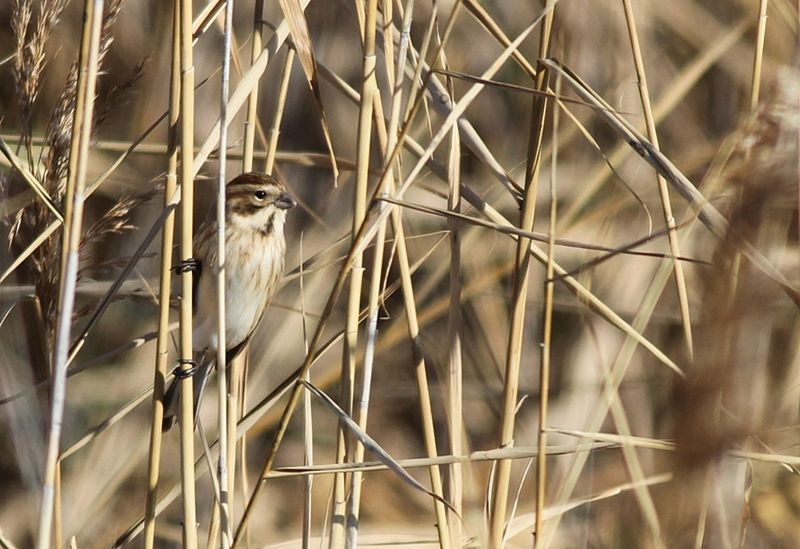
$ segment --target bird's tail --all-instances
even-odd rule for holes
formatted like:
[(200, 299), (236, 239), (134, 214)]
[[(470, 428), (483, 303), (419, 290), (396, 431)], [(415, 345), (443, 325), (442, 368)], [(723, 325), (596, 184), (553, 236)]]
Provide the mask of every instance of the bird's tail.
[[(200, 400), (214, 363), (214, 360), (208, 357), (208, 353), (200, 353), (197, 359), (198, 368), (193, 377), (193, 415), (194, 421), (193, 425), (196, 425), (199, 409)], [(162, 432), (168, 431), (177, 420), (180, 409), (180, 379), (177, 375), (171, 383), (164, 395), (163, 401), (164, 409), (164, 414), (162, 422)]]

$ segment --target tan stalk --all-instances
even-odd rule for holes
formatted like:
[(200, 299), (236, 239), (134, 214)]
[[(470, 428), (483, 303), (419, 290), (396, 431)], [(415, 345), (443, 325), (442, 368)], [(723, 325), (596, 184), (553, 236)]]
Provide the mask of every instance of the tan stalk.
[[(247, 107), (244, 131), (242, 172), (246, 173), (252, 171), (253, 165), (253, 156), (255, 140), (259, 87), (255, 86), (249, 95), (247, 101)], [(255, 3), (253, 25), (251, 37), (251, 53), (250, 60), (252, 65), (255, 61), (260, 53), (262, 48), (263, 6), (263, 0), (256, 0)]]
[(264, 171), (269, 174), (273, 172), (277, 151), (280, 134), (281, 123), (285, 108), (285, 104), (292, 71), (293, 63), (296, 54), (293, 48), (287, 48), (281, 72), (281, 76), (279, 88), (272, 119), (273, 121), (268, 136), (265, 160)]
[[(541, 361), (539, 375), (539, 408), (537, 446), (539, 450), (536, 457), (534, 549), (541, 547), (545, 505), (547, 472), (547, 430), (547, 422), (549, 401), (551, 342), (553, 318), (554, 276), (557, 206), (558, 135), (560, 118), (560, 107), (554, 103), (552, 110), (552, 149), (550, 161), (549, 188), (549, 221), (546, 270), (541, 353)], [(557, 98), (561, 93), (561, 79), (556, 78), (555, 91)]]
[[(66, 190), (63, 204), (64, 214), (60, 220), (65, 223), (72, 218), (74, 198), (74, 179), (77, 174), (77, 162), (79, 155), (79, 138), (83, 121), (79, 116), (73, 116), (73, 121), (70, 146), (69, 163)], [(84, 70), (79, 70), (77, 77), (74, 113), (80, 113), (84, 112), (86, 100), (86, 84), (85, 80), (87, 75)], [(83, 28), (79, 56), (79, 63), (88, 57), (90, 45), (90, 36), (87, 29), (89, 22), (85, 17), (83, 24)], [(64, 279), (68, 250), (66, 246), (62, 246), (61, 255), (61, 265), (60, 280)]]
[[(311, 395), (306, 391), (303, 398), (304, 445), (303, 462), (304, 467), (313, 467), (314, 463), (313, 438), (313, 419), (311, 403)], [(304, 486), (303, 518), (302, 533), (302, 549), (309, 549), (311, 536), (313, 501), (313, 477), (309, 476), (305, 479)], [(308, 354), (308, 333), (305, 302), (304, 270), (303, 236), (301, 232), (300, 243), (300, 270), (299, 274), (300, 302), (302, 321), (304, 350)], [(303, 380), (310, 382), (310, 372), (306, 372)]]
[[(353, 209), (352, 232), (354, 238), (365, 219), (369, 170), (370, 148), (372, 137), (373, 102), (377, 87), (375, 76), (376, 63), (375, 48), (377, 9), (377, 0), (369, 0), (366, 6), (363, 31), (362, 88), (358, 122), (355, 185), (353, 199)], [(343, 349), (340, 404), (347, 415), (352, 415), (353, 409), (354, 388), (361, 290), (363, 277), (362, 256), (357, 254), (351, 271), (345, 325), (345, 338)], [(330, 546), (334, 549), (338, 549), (344, 545), (345, 536), (346, 482), (344, 474), (337, 474), (334, 481), (333, 508), (330, 535)], [(340, 422), (338, 426), (336, 454), (338, 463), (346, 460), (348, 445), (346, 427)]]
[[(384, 245), (386, 237), (386, 220), (380, 226), (376, 237), (369, 289), (366, 338), (361, 380), (361, 390), (355, 403), (353, 412), (358, 426), (366, 432), (371, 391), (372, 376), (375, 354), (379, 308), (379, 301), (382, 278), (382, 266), (384, 255)], [(358, 545), (358, 532), (362, 481), (364, 475), (360, 472), (353, 472), (350, 478), (349, 489), (349, 496), (347, 500), (345, 532), (345, 546), (349, 549), (355, 549)], [(355, 440), (352, 461), (358, 463), (364, 460), (365, 449), (361, 441)]]
[[(514, 430), (525, 319), (527, 304), (528, 276), (532, 243), (528, 238), (520, 237), (517, 244), (514, 285), (504, 381), (501, 431), (499, 441), (499, 447), (514, 446)], [(535, 95), (532, 100), (529, 143), (522, 217), (519, 227), (529, 232), (533, 225), (539, 173), (541, 165), (542, 145), (546, 110), (548, 101), (546, 96)], [(511, 469), (511, 461), (502, 460), (497, 463), (492, 494), (489, 530), (489, 544), (492, 549), (499, 549), (503, 546), (507, 503)], [(547, 6), (551, 8), (546, 14), (541, 31), (538, 56), (545, 59), (548, 55), (554, 11), (554, 2), (548, 0)], [(547, 71), (539, 70), (536, 79), (536, 89), (546, 91), (548, 86)]]
[[(637, 78), (648, 138), (656, 149), (659, 147), (655, 119), (651, 105), (643, 59), (638, 37), (633, 9), (630, 0), (622, 0), (626, 19)], [(685, 276), (682, 263), (678, 261), (673, 261), (673, 269), (682, 324), (686, 354), (691, 364), (694, 355), (691, 319)], [(675, 257), (680, 257), (680, 248), (675, 220), (673, 216), (670, 196), (666, 180), (660, 174), (656, 174), (658, 187), (665, 223), (669, 229), (668, 238), (670, 253)]]
[[(386, 236), (386, 219), (381, 223), (376, 237), (369, 289), (367, 316), (367, 327), (364, 358), (361, 380), (361, 390), (354, 411), (357, 425), (366, 432), (367, 427), (373, 368), (377, 343), (377, 328), (381, 295), (382, 269)], [(384, 56), (387, 74), (395, 75), (392, 81), (392, 104), (388, 131), (383, 129), (384, 123), (380, 98), (375, 94), (375, 121), (381, 149), (389, 151), (396, 145), (402, 97), (402, 69), (395, 70), (393, 58), (389, 50), (384, 49)], [(361, 472), (353, 472), (350, 481), (350, 490), (347, 505), (347, 518), (345, 538), (347, 548), (357, 548), (362, 481), (363, 476)], [(399, 171), (399, 165), (393, 166), (383, 163), (387, 176), (379, 195), (387, 195), (393, 184), (395, 168)], [(400, 42), (399, 49), (398, 66), (404, 66), (409, 36), (407, 31)], [(357, 463), (363, 461), (365, 449), (360, 440), (356, 440), (352, 460)], [(403, 25), (406, 30), (410, 29), (413, 0), (408, 0)], [(391, 2), (384, 2), (384, 32), (386, 32), (387, 18), (386, 6)]]
[[(193, 358), (192, 331), (193, 272), (185, 267), (180, 274), (181, 289), (179, 341), (180, 365), (180, 389), (181, 393), (179, 418), (180, 436), (180, 454), (183, 515), (183, 544), (186, 549), (197, 549), (197, 530), (194, 476), (194, 430), (192, 362)], [(192, 43), (192, 0), (181, 0), (179, 14), (180, 18), (181, 118), (180, 180), (181, 194), (180, 260), (182, 265), (193, 258), (193, 215), (194, 193), (193, 153), (194, 147), (194, 73)]]
[(757, 35), (754, 54), (750, 99), (750, 111), (753, 112), (757, 109), (759, 100), (763, 57), (764, 44), (766, 33), (768, 0), (760, 0), (759, 5), (759, 13), (757, 31)]
[[(450, 452), (456, 456), (465, 453), (464, 439), (463, 386), (461, 337), (462, 325), (461, 290), (462, 285), (461, 256), (462, 249), (460, 223), (457, 218), (448, 218), (450, 253), (449, 278), (448, 343), (447, 405), (449, 424), (449, 436)], [(461, 213), (461, 145), (459, 127), (456, 123), (451, 133), (448, 169), (448, 186), (447, 210), (457, 214)], [(450, 501), (458, 515), (463, 516), (463, 468), (461, 463), (453, 463), (450, 468)], [(451, 543), (455, 547), (462, 547), (462, 524), (460, 518), (450, 514)], [(452, 82), (448, 82), (452, 102), (456, 102)]]
[[(407, 254), (400, 210), (396, 208), (391, 211), (392, 222), (396, 240), (398, 264), (400, 271), (404, 301), (412, 349), (412, 353), (415, 364), (415, 374), (420, 402), (420, 408), (423, 424), (423, 434), (427, 457), (433, 458), (437, 457), (437, 450), (431, 400), (427, 377), (427, 369), (420, 343), (419, 327)], [(437, 522), (436, 525), (438, 533), (440, 548), (450, 548), (450, 535), (447, 516), (447, 510), (443, 502), (437, 498), (434, 503)], [(429, 470), (431, 481), (431, 491), (440, 497), (444, 494), (439, 466), (431, 466)]]
[[(159, 294), (159, 318), (155, 365), (150, 438), (148, 460), (148, 481), (145, 507), (144, 544), (145, 549), (154, 549), (155, 523), (160, 466), (161, 445), (162, 441), (163, 399), (167, 370), (169, 343), (169, 323), (171, 284), (172, 251), (174, 236), (175, 215), (172, 211), (165, 221), (162, 231)], [(177, 146), (177, 128), (180, 111), (180, 42), (179, 21), (177, 14), (173, 19), (173, 44), (170, 83), (170, 104), (168, 134), (168, 158), (164, 194), (164, 206), (167, 207), (176, 188), (177, 182), (178, 151)], [(179, 0), (174, 0), (174, 13), (178, 14), (180, 9)]]
[(222, 72), (221, 77), (219, 155), (216, 209), (216, 232), (218, 265), (216, 294), (217, 308), (217, 356), (219, 455), (217, 469), (219, 492), (220, 541), (219, 546), (223, 549), (229, 548), (232, 541), (232, 520), (230, 512), (231, 484), (228, 475), (228, 467), (235, 465), (235, 459), (230, 459), (234, 453), (236, 435), (228, 433), (229, 423), (228, 415), (230, 403), (228, 396), (226, 350), (226, 273), (226, 173), (227, 151), (228, 103), (231, 57), (231, 43), (233, 31), (233, 0), (226, 0), (224, 22)]
[(82, 49), (79, 63), (80, 73), (84, 73), (82, 92), (85, 98), (81, 111), (75, 111), (73, 126), (73, 137), (78, 133), (78, 146), (72, 151), (77, 154), (69, 166), (75, 171), (70, 174), (67, 195), (72, 201), (71, 214), (65, 218), (62, 247), (65, 252), (59, 291), (59, 309), (53, 365), (53, 379), (50, 417), (39, 520), (37, 549), (50, 549), (52, 536), (59, 450), (65, 402), (66, 382), (66, 372), (78, 272), (79, 250), (81, 240), (85, 183), (88, 167), (88, 157), (93, 115), (104, 4), (103, 0), (85, 0), (83, 35), (88, 46), (85, 53)]
[[(236, 454), (238, 449), (242, 466), (246, 461), (246, 438), (244, 437), (237, 443), (235, 436), (236, 424), (246, 404), (245, 399), (246, 388), (245, 361), (250, 349), (246, 348), (228, 365), (230, 385), (226, 402), (228, 423), (227, 430), (229, 439), (227, 449), (229, 508), (230, 520), (234, 521), (235, 513), (234, 507), (235, 501)], [(242, 156), (242, 174), (253, 171), (255, 143), (255, 135), (258, 124), (257, 112), (259, 95), (259, 88), (256, 84), (251, 91), (247, 99)], [(255, 0), (251, 40), (250, 64), (253, 64), (261, 52), (263, 43), (262, 35), (263, 21), (263, 0)], [(243, 484), (242, 497), (247, 498), (246, 478), (242, 478)], [(234, 55), (235, 62), (239, 55)]]

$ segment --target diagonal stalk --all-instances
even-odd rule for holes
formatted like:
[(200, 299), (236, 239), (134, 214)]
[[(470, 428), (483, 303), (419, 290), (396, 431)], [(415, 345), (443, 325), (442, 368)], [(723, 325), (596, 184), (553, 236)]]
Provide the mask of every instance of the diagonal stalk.
[[(630, 0), (622, 0), (626, 19), (637, 78), (648, 138), (656, 149), (659, 147), (655, 119), (651, 104), (642, 55), (639, 43), (634, 14)], [(691, 363), (694, 355), (690, 311), (685, 276), (682, 263), (678, 261), (673, 261), (673, 269), (681, 317), (686, 355)], [(673, 216), (670, 197), (667, 183), (663, 176), (657, 173), (657, 182), (665, 223), (669, 229), (668, 238), (671, 255), (675, 257), (680, 257), (680, 248), (675, 220)]]

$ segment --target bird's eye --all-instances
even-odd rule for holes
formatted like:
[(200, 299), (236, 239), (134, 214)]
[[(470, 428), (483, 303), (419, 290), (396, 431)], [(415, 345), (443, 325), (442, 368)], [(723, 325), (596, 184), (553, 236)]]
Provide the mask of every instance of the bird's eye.
[(259, 200), (263, 200), (266, 198), (267, 194), (266, 192), (262, 190), (259, 190), (254, 193), (256, 198)]

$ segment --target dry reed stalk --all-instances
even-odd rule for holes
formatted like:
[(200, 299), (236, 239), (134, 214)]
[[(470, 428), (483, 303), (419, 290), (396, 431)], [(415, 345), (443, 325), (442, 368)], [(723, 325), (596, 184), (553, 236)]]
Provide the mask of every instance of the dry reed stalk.
[[(552, 109), (552, 149), (550, 161), (549, 188), (549, 240), (547, 246), (547, 256), (543, 313), (541, 360), (539, 372), (539, 409), (537, 443), (538, 452), (536, 456), (534, 545), (534, 549), (541, 548), (544, 516), (547, 474), (547, 454), (542, 450), (547, 448), (547, 426), (549, 403), (551, 344), (553, 319), (554, 275), (555, 248), (557, 225), (557, 176), (559, 144), (558, 140), (560, 121), (560, 107), (554, 102)], [(561, 79), (557, 78), (555, 84), (555, 97), (561, 96)]]
[[(278, 145), (281, 129), (281, 123), (285, 109), (286, 99), (288, 91), (294, 59), (296, 54), (293, 48), (287, 48), (281, 72), (280, 82), (273, 113), (273, 122), (269, 132), (264, 165), (264, 169), (266, 173), (272, 173), (276, 159)], [(340, 162), (338, 166), (343, 166)]]
[(64, 261), (59, 293), (59, 315), (56, 335), (53, 368), (53, 388), (46, 458), (44, 467), (45, 475), (42, 492), (37, 543), (38, 549), (49, 549), (52, 535), (59, 448), (65, 401), (66, 373), (79, 258), (84, 202), (84, 191), (88, 162), (89, 142), (91, 134), (96, 84), (99, 67), (99, 55), (103, 17), (103, 0), (87, 0), (84, 9), (83, 40), (87, 45), (86, 50), (81, 49), (79, 61), (80, 73), (84, 74), (81, 91), (85, 99), (80, 110), (74, 111), (73, 136), (79, 135), (75, 149), (74, 175), (68, 181), (67, 194), (72, 203), (64, 224), (63, 248), (67, 252), (61, 257)]
[[(463, 454), (465, 447), (464, 439), (463, 378), (461, 338), (462, 326), (461, 293), (462, 284), (461, 261), (462, 240), (459, 221), (455, 219), (448, 219), (451, 254), (449, 276), (448, 345), (449, 352), (448, 363), (448, 416), (450, 420), (449, 437), (451, 452), (455, 454)], [(461, 213), (461, 146), (458, 127), (453, 127), (450, 146), (448, 210), (455, 213)], [(463, 468), (461, 464), (453, 464), (450, 469), (450, 499), (457, 515), (463, 515)], [(456, 547), (462, 547), (462, 525), (459, 517), (450, 515), (451, 543)]]
[[(303, 435), (304, 439), (303, 460), (304, 467), (312, 467), (314, 463), (313, 430), (313, 419), (310, 394), (305, 391), (303, 401)], [(305, 479), (304, 488), (302, 531), (302, 549), (310, 549), (310, 544), (312, 523), (313, 487), (313, 478), (310, 476)], [(301, 232), (300, 242), (299, 277), (300, 303), (303, 331), (303, 340), (306, 354), (308, 351), (308, 331), (306, 315), (304, 280), (304, 269), (303, 236)], [(303, 380), (310, 383), (310, 375), (308, 371)]]
[[(365, 343), (360, 392), (355, 402), (353, 413), (357, 424), (363, 431), (367, 431), (367, 425), (372, 382), (372, 377), (376, 346), (380, 289), (382, 281), (382, 266), (384, 259), (384, 245), (386, 238), (386, 222), (380, 226), (376, 236), (372, 268), (370, 274), (370, 279), (367, 314)], [(352, 472), (349, 484), (349, 494), (347, 499), (345, 533), (345, 547), (352, 549), (358, 547), (358, 530), (363, 476), (361, 472)], [(355, 440), (352, 458), (353, 463), (363, 462), (365, 450), (364, 446), (359, 440)]]
[(763, 60), (763, 53), (766, 34), (768, 0), (759, 0), (759, 11), (757, 29), (757, 35), (755, 44), (752, 75), (750, 97), (750, 111), (753, 112), (757, 109), (760, 95), (761, 79)]
[(230, 546), (232, 538), (232, 518), (230, 512), (231, 487), (228, 476), (228, 467), (235, 467), (235, 460), (230, 461), (229, 446), (235, 447), (235, 436), (230, 440), (228, 431), (229, 423), (228, 415), (229, 409), (227, 379), (225, 318), (226, 318), (225, 296), (226, 256), (225, 236), (226, 220), (226, 178), (228, 114), (227, 107), (229, 91), (233, 8), (233, 0), (226, 0), (225, 7), (220, 105), (219, 163), (217, 186), (216, 226), (217, 252), (219, 267), (217, 273), (217, 335), (218, 407), (219, 453), (217, 469), (219, 487), (220, 547), (226, 549)]
[[(509, 332), (504, 380), (501, 432), (499, 439), (499, 447), (511, 446), (514, 442), (514, 430), (518, 391), (520, 366), (527, 300), (528, 278), (532, 241), (521, 236), (517, 243), (511, 321)], [(535, 95), (532, 100), (525, 184), (520, 229), (531, 231), (533, 225), (539, 173), (541, 165), (543, 135), (548, 99), (546, 95)], [(502, 460), (497, 463), (493, 485), (489, 530), (489, 544), (492, 549), (501, 549), (504, 544), (507, 499), (510, 481), (511, 461)], [(549, 9), (542, 25), (538, 56), (544, 58), (548, 57), (555, 2), (548, 1), (546, 5)], [(535, 88), (547, 92), (549, 71), (540, 70), (537, 74)]]
[[(368, 299), (366, 337), (364, 359), (361, 380), (361, 391), (354, 411), (357, 424), (362, 430), (367, 431), (368, 412), (371, 393), (372, 374), (377, 343), (377, 330), (382, 278), (382, 267), (384, 259), (384, 245), (386, 238), (386, 221), (380, 225), (376, 236)], [(374, 116), (381, 149), (390, 150), (396, 145), (402, 95), (402, 69), (395, 70), (393, 58), (390, 52), (384, 48), (384, 56), (387, 74), (392, 76), (391, 112), (388, 131), (381, 128), (386, 124), (381, 113), (383, 107), (377, 97), (375, 103), (376, 111)], [(357, 547), (362, 481), (362, 472), (353, 472), (350, 481), (350, 490), (347, 505), (347, 519), (345, 537), (347, 547)], [(387, 195), (392, 182), (395, 169), (399, 170), (399, 166), (383, 165), (388, 175), (383, 188), (375, 192), (380, 195)], [(409, 36), (406, 32), (405, 41), (401, 41), (397, 63), (400, 68), (404, 65)], [(364, 447), (360, 440), (356, 440), (352, 461), (356, 463), (364, 459)], [(404, 27), (407, 31), (411, 24), (413, 0), (408, 0), (404, 17)], [(384, 10), (384, 32), (391, 19)]]
[[(657, 150), (659, 146), (656, 124), (650, 99), (643, 59), (638, 36), (634, 13), (630, 0), (623, 0), (623, 5), (637, 78), (638, 85), (648, 138)], [(694, 354), (690, 311), (684, 271), (681, 261), (674, 261), (673, 268), (683, 332), (686, 356), (691, 364)], [(668, 238), (670, 253), (676, 257), (680, 257), (680, 249), (675, 221), (672, 211), (671, 200), (667, 183), (663, 176), (657, 173), (657, 182), (665, 224), (669, 229)]]
[[(365, 218), (372, 132), (373, 104), (377, 88), (375, 76), (376, 60), (377, 0), (371, 0), (366, 4), (362, 28), (362, 87), (357, 126), (356, 165), (355, 184), (353, 192), (352, 233), (354, 239)], [(363, 275), (362, 256), (358, 253), (354, 258), (353, 268), (350, 277), (345, 323), (345, 339), (343, 347), (340, 406), (349, 415), (353, 416), (353, 408), (360, 302)], [(334, 549), (340, 549), (345, 544), (346, 504), (346, 479), (344, 474), (336, 474), (334, 481), (333, 504), (330, 534), (330, 546)], [(342, 463), (346, 460), (349, 446), (347, 428), (339, 421), (337, 432), (336, 460)], [(360, 4), (356, 3), (359, 10)]]
[[(186, 549), (197, 549), (196, 507), (194, 479), (194, 453), (193, 372), (192, 324), (193, 274), (191, 269), (185, 268), (180, 273), (181, 289), (179, 343), (180, 369), (180, 390), (181, 394), (179, 419), (180, 435), (180, 455), (183, 514), (183, 544)], [(180, 151), (181, 219), (179, 257), (182, 265), (188, 265), (193, 256), (193, 215), (194, 193), (193, 155), (194, 145), (194, 72), (191, 29), (193, 0), (181, 0), (179, 12), (174, 15), (180, 18), (180, 49), (181, 89), (180, 106), (181, 120), (180, 137), (181, 147)]]
[[(432, 458), (437, 456), (437, 450), (430, 392), (428, 384), (426, 362), (422, 352), (420, 342), (419, 325), (414, 297), (403, 228), (399, 209), (393, 209), (391, 215), (397, 246), (397, 258), (400, 271), (405, 309), (407, 317), (409, 334), (415, 366), (415, 375), (420, 403), (420, 411), (423, 423), (423, 436), (427, 455)], [(450, 533), (448, 525), (447, 510), (442, 500), (443, 488), (439, 466), (431, 466), (429, 470), (431, 481), (431, 491), (441, 499), (434, 500), (434, 507), (437, 520), (436, 525), (438, 533), (439, 546), (446, 549), (450, 547)]]
[[(223, 369), (229, 383), (225, 400), (227, 425), (227, 438), (225, 456), (227, 466), (227, 515), (231, 526), (235, 518), (235, 501), (236, 455), (239, 450), (242, 470), (242, 498), (246, 497), (247, 489), (246, 468), (246, 439), (239, 440), (235, 437), (236, 425), (246, 406), (246, 371), (249, 348), (246, 344), (244, 349)], [(257, 116), (258, 88), (256, 84), (247, 99), (243, 145), (240, 155), (233, 154), (225, 147), (219, 146), (218, 151), (225, 150), (224, 158), (240, 158), (242, 162), (242, 173), (252, 172), (255, 153), (255, 129), (261, 130)], [(257, 1), (254, 7), (254, 17), (251, 50), (251, 65), (261, 51), (262, 41), (261, 30), (263, 23), (263, 2)], [(230, 47), (234, 68), (240, 78), (243, 73), (238, 53), (239, 49), (235, 34), (232, 30), (226, 29), (227, 16), (220, 24), (226, 41), (230, 39)], [(221, 3), (207, 6), (201, 22), (201, 16), (195, 19), (195, 36), (199, 29), (207, 29), (218, 17), (220, 10), (228, 5)], [(215, 539), (219, 526), (219, 508), (215, 508), (213, 512), (209, 540)], [(220, 143), (222, 134), (222, 116), (220, 116)], [(219, 153), (220, 163), (226, 162)]]
[[(252, 171), (253, 165), (253, 154), (255, 147), (255, 136), (259, 90), (258, 86), (255, 86), (248, 97), (245, 123), (244, 130), (242, 171), (245, 173)], [(251, 47), (250, 64), (254, 64), (261, 51), (262, 46), (263, 6), (263, 0), (256, 0), (254, 7), (254, 15), (252, 31), (250, 38), (251, 42)]]
[[(165, 389), (170, 338), (169, 330), (170, 301), (172, 280), (171, 273), (175, 224), (175, 216), (173, 211), (166, 220), (162, 231), (159, 292), (159, 310), (153, 397), (152, 402), (151, 428), (148, 459), (148, 483), (145, 507), (144, 542), (145, 549), (152, 549), (155, 545), (155, 522), (159, 480), (162, 437), (162, 424), (164, 412), (163, 398)], [(164, 190), (164, 207), (168, 206), (177, 186), (178, 148), (178, 137), (177, 133), (180, 113), (180, 35), (178, 14), (180, 9), (179, 0), (175, 0), (173, 4), (172, 59), (170, 76), (169, 121), (167, 132), (168, 147), (166, 180)]]

